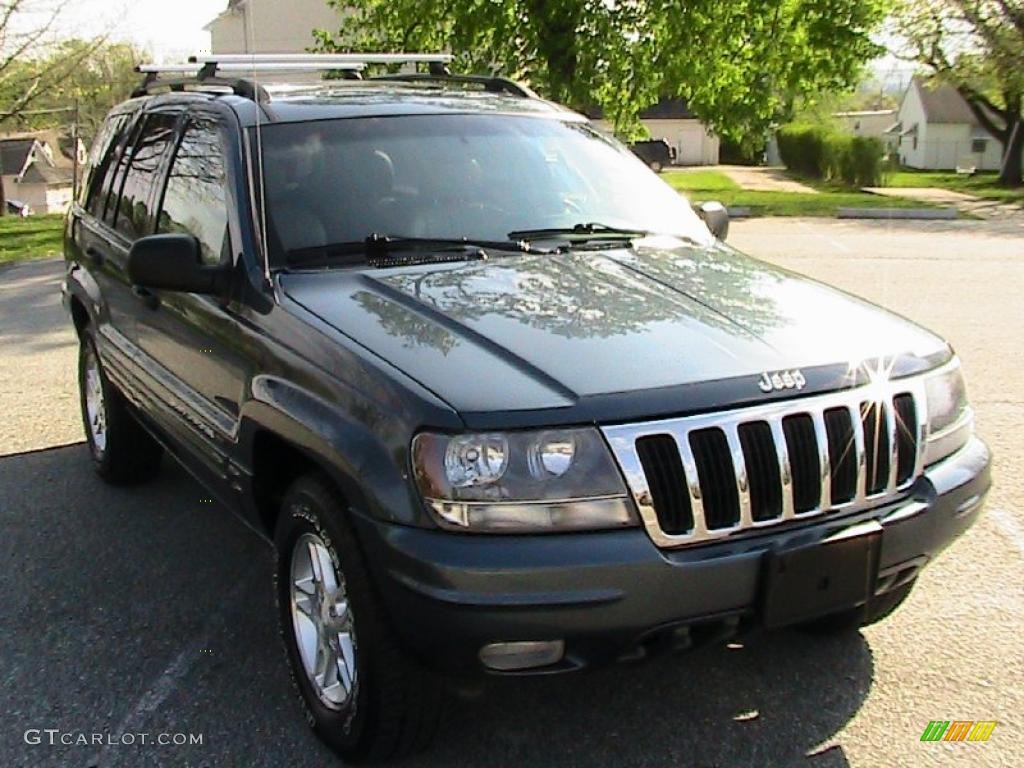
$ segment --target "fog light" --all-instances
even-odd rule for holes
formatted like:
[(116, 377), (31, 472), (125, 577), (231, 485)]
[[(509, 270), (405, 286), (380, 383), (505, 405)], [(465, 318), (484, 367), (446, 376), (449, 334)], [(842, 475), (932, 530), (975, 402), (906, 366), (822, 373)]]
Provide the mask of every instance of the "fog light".
[(564, 655), (564, 640), (553, 640), (551, 641), (527, 641), (495, 643), (484, 646), (479, 653), (480, 659), (488, 668), (499, 671), (513, 671), (548, 666), (561, 660)]

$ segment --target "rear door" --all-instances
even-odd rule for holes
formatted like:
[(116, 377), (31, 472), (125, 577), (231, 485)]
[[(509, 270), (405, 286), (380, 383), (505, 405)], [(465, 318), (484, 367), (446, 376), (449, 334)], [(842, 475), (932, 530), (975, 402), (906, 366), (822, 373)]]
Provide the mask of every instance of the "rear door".
[(134, 344), (137, 334), (136, 319), (142, 299), (134, 293), (127, 274), (128, 253), (135, 239), (149, 233), (153, 225), (152, 209), (160, 171), (175, 140), (180, 114), (172, 111), (141, 114), (119, 126), (122, 137), (109, 153), (104, 168), (97, 168), (87, 203), (88, 211), (76, 229), (76, 237), (91, 273), (97, 282), (106, 311), (106, 322), (100, 326), (101, 339), (123, 353), (125, 364), (134, 357)]

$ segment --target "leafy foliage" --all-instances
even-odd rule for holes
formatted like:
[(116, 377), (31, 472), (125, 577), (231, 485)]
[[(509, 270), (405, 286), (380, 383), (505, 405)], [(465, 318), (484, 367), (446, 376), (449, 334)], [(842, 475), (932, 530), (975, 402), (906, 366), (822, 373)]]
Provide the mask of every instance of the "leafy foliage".
[(813, 125), (789, 125), (781, 127), (777, 133), (780, 155), (787, 168), (809, 177), (829, 182), (839, 182), (851, 187), (878, 186), (881, 182), (885, 150), (882, 142), (875, 138), (854, 136), (825, 127)]
[(0, 86), (0, 112), (15, 100), (17, 92), (44, 72), (54, 69), (63, 61), (76, 61), (76, 66), (58, 81), (51, 84), (33, 101), (31, 110), (10, 116), (4, 126), (9, 129), (28, 130), (66, 126), (73, 120), (73, 108), (77, 105), (81, 136), (88, 143), (95, 134), (110, 108), (127, 98), (141, 79), (133, 70), (142, 57), (142, 52), (127, 43), (97, 44), (93, 41), (72, 39), (63, 42), (46, 54), (37, 58), (12, 63), (9, 79)]
[(392, 51), (449, 50), (456, 55), (456, 71), (485, 71), (525, 81), (544, 96), (584, 111), (598, 106), (621, 133), (635, 134), (638, 112), (667, 96), (685, 97), (693, 111), (724, 137), (752, 147), (762, 142), (769, 126), (790, 111), (796, 98), (813, 92), (844, 88), (856, 81), (863, 63), (880, 52), (870, 36), (884, 18), (886, 0), (688, 0), (685, 4), (668, 0), (565, 0), (555, 3), (538, 0), (328, 0), (344, 17), (342, 29), (317, 31), (319, 51), (387, 50)]

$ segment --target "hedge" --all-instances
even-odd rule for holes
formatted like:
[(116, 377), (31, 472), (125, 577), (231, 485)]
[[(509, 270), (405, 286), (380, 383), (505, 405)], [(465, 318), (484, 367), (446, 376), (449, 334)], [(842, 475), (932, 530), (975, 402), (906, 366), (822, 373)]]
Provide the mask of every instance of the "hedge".
[(881, 184), (885, 152), (883, 143), (875, 138), (853, 136), (828, 127), (792, 124), (780, 127), (777, 137), (781, 157), (787, 168), (809, 177), (845, 184), (852, 187), (877, 186)]

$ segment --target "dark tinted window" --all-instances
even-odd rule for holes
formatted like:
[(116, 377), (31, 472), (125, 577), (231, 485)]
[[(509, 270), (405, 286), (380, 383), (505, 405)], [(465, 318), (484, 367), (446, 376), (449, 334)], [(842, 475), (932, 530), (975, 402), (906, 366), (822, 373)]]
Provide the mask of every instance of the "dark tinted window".
[(87, 168), (84, 175), (83, 193), (86, 197), (84, 205), (95, 216), (102, 217), (106, 197), (109, 192), (122, 147), (124, 134), (130, 125), (130, 114), (110, 115), (93, 143)]
[(135, 142), (129, 166), (123, 182), (114, 225), (116, 229), (132, 240), (148, 233), (152, 195), (163, 156), (174, 138), (178, 115), (159, 113), (148, 116), (141, 132)]
[(219, 264), (227, 243), (227, 207), (226, 203), (224, 159), (215, 119), (200, 117), (190, 120), (171, 166), (158, 223), (158, 233), (186, 233), (195, 236), (200, 242), (203, 262), (207, 264)]

